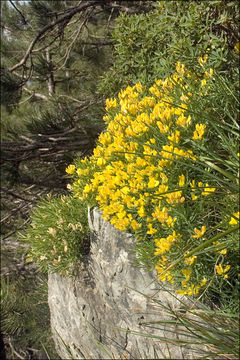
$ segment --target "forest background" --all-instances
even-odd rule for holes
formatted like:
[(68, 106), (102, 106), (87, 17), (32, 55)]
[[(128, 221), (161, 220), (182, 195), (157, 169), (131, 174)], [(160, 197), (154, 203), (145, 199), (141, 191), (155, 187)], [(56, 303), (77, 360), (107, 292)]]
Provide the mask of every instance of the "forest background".
[[(68, 194), (66, 168), (74, 159), (91, 155), (99, 135), (105, 129), (103, 119), (106, 98), (115, 96), (122, 89), (139, 81), (147, 86), (151, 85), (155, 78), (164, 78), (170, 75), (178, 60), (193, 70), (198, 57), (208, 54), (209, 65), (237, 86), (239, 58), (239, 7), (236, 1), (189, 2), (117, 1), (69, 1), (6, 1), (1, 3), (1, 106), (1, 188), (2, 208), (1, 213), (2, 255), (1, 280), (2, 330), (7, 353), (17, 358), (31, 359), (40, 357), (42, 351), (49, 353), (50, 358), (56, 357), (46, 324), (50, 324), (47, 303), (47, 276), (39, 270), (39, 265), (27, 261), (27, 249), (29, 245), (19, 239), (19, 232), (25, 229), (31, 221), (30, 215), (39, 200)], [(49, 211), (47, 204), (43, 216)], [(50, 225), (46, 223), (45, 228), (49, 229)]]

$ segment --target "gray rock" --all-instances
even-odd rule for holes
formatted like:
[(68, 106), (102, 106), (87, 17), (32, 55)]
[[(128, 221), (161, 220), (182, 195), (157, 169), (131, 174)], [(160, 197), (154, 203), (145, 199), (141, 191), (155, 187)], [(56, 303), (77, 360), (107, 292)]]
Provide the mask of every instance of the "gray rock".
[[(82, 264), (79, 270), (79, 275), (74, 278), (65, 277), (58, 274), (49, 274), (49, 304), (51, 316), (51, 326), (57, 352), (62, 359), (101, 359), (118, 358), (145, 359), (154, 358), (157, 352), (159, 359), (191, 359), (198, 358), (199, 354), (190, 349), (174, 345), (174, 341), (178, 338), (178, 330), (176, 326), (171, 328), (167, 325), (162, 329), (155, 329), (148, 327), (144, 323), (159, 320), (169, 320), (170, 318), (160, 306), (152, 300), (153, 296), (164, 305), (169, 305), (175, 308), (179, 308), (179, 301), (171, 292), (160, 288), (160, 284), (155, 282), (157, 275), (153, 272), (147, 272), (140, 268), (135, 266), (134, 245), (134, 238), (130, 235), (117, 230), (108, 222), (104, 221), (99, 210), (89, 211), (89, 225), (92, 231), (91, 242), (91, 250), (89, 255)], [(173, 343), (167, 345), (163, 340), (137, 335), (132, 332), (172, 338)]]

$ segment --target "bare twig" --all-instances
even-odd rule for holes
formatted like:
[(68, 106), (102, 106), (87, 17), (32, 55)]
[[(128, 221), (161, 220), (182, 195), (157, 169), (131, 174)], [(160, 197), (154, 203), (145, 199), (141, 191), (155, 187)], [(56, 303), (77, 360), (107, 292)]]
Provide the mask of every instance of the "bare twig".
[(11, 342), (10, 336), (8, 339), (8, 343), (10, 347), (13, 354), (18, 358), (22, 360), (26, 359), (25, 358), (25, 356), (23, 356), (16, 351), (13, 346)]
[(0, 223), (4, 223), (4, 221), (8, 220), (10, 218), (15, 214), (19, 212), (19, 210), (21, 210), (29, 206), (27, 205), (29, 204), (23, 203), (23, 204), (21, 203), (17, 208), (11, 211), (11, 213), (3, 218)]
[(63, 59), (65, 58), (64, 62), (63, 63), (58, 69), (58, 70), (62, 69), (65, 65), (69, 57), (70, 53), (71, 50), (82, 29), (85, 25), (88, 19), (92, 13), (93, 9), (92, 8), (88, 15), (83, 21), (82, 23), (77, 30), (75, 35), (72, 41), (68, 47), (64, 56), (63, 55)]
[[(25, 198), (17, 194), (16, 194), (13, 192), (3, 187), (2, 188), (1, 186), (0, 191), (4, 191), (3, 192), (12, 196), (19, 199), (29, 202), (33, 202), (32, 200), (28, 199)], [(4, 219), (1, 220), (1, 221), (2, 222)]]

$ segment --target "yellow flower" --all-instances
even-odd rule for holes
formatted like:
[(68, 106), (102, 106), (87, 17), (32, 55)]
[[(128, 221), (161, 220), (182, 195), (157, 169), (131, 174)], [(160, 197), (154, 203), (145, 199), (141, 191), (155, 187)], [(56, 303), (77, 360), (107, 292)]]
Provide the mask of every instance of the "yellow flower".
[(180, 132), (178, 130), (174, 130), (176, 131), (172, 132), (170, 136), (168, 136), (168, 140), (169, 139), (171, 144), (174, 143), (178, 143), (180, 139)]
[(204, 77), (205, 76), (207, 78), (211, 78), (213, 74), (213, 72), (214, 72), (212, 68), (210, 68), (208, 73), (206, 70)]
[(239, 220), (237, 220), (236, 218), (240, 219), (239, 218), (240, 214), (240, 212), (237, 212), (232, 214), (236, 217), (231, 217), (231, 220), (229, 222), (230, 225), (236, 225), (237, 224)]
[(177, 118), (176, 123), (176, 124), (182, 127), (188, 127), (191, 123), (191, 117), (190, 115), (186, 118), (183, 113)]
[(103, 158), (98, 158), (97, 163), (98, 166), (100, 167), (106, 164), (106, 160)]
[(192, 189), (192, 191), (196, 191), (196, 182), (194, 178), (190, 183), (190, 185)]
[(167, 200), (166, 201), (170, 204), (175, 204), (182, 203), (186, 200), (184, 199), (186, 198), (182, 197), (182, 191), (174, 191), (176, 192), (172, 192), (167, 194), (166, 195)]
[(103, 118), (104, 122), (108, 123), (110, 121), (110, 117), (107, 115), (103, 116)]
[(137, 91), (140, 92), (142, 91), (142, 86), (140, 82), (138, 82), (138, 84), (137, 82), (135, 86)]
[(159, 181), (154, 178), (149, 178), (148, 187), (149, 188), (153, 188), (159, 185)]
[(131, 223), (131, 227), (132, 227), (134, 231), (138, 229), (143, 225), (139, 223), (135, 220), (132, 220)]
[(227, 253), (227, 249), (225, 248), (220, 251), (218, 252), (221, 254), (226, 255)]
[(191, 257), (187, 257), (184, 261), (186, 265), (192, 265), (197, 257), (198, 256), (193, 256)]
[(206, 226), (202, 226), (201, 230), (200, 230), (196, 228), (194, 228), (195, 235), (192, 235), (193, 238), (199, 238), (203, 236), (206, 231)]
[(182, 93), (181, 97), (180, 98), (181, 101), (183, 101), (187, 102), (188, 101), (188, 97), (186, 96)]
[(201, 282), (200, 285), (201, 287), (205, 285), (207, 281), (206, 277), (204, 277)]
[(182, 187), (185, 185), (185, 177), (183, 174), (179, 176), (179, 186)]
[(73, 174), (74, 173), (76, 168), (75, 165), (70, 165), (66, 168), (66, 172), (69, 174)]
[(87, 184), (84, 188), (83, 193), (86, 194), (90, 192), (92, 188), (91, 185)]
[(148, 229), (147, 234), (153, 234), (157, 232), (157, 229), (153, 228), (151, 223), (149, 224), (148, 225), (149, 231)]
[(207, 183), (206, 184), (204, 190), (201, 194), (204, 196), (208, 196), (209, 195), (216, 190), (216, 188), (212, 188), (208, 186), (210, 185)]
[(206, 125), (202, 124), (196, 124), (196, 126), (193, 137), (191, 138), (194, 140), (201, 140), (203, 136), (205, 131)]
[(201, 66), (203, 66), (203, 63), (204, 65), (207, 61), (208, 57), (208, 55), (204, 55), (203, 59), (201, 56), (200, 58), (199, 56), (198, 61)]
[[(107, 132), (105, 133), (101, 133), (98, 139), (101, 144), (105, 146), (111, 143), (112, 139), (110, 134)], [(94, 151), (94, 155), (97, 156), (97, 152), (98, 148), (100, 150), (98, 146)]]
[(117, 100), (115, 99), (106, 99), (106, 110), (107, 112), (110, 108), (114, 108), (117, 107)]
[[(186, 280), (185, 279), (186, 282), (189, 281), (190, 277), (192, 273), (192, 269), (183, 269), (181, 270), (183, 274), (184, 275)], [(185, 283), (184, 285), (186, 285)]]
[(140, 217), (144, 217), (145, 213), (144, 208), (142, 205), (138, 210), (138, 213)]
[[(229, 265), (226, 266), (224, 270), (221, 264), (220, 265), (216, 265), (215, 268), (218, 274), (218, 275), (222, 275), (224, 274), (230, 270), (231, 266)], [(226, 275), (223, 277), (227, 278), (228, 276)]]

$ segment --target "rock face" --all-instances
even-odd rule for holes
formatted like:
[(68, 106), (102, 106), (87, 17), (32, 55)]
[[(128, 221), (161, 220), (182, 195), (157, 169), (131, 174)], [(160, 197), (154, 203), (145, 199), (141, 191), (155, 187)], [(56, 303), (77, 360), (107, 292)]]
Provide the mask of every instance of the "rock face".
[(99, 211), (95, 209), (89, 214), (89, 223), (92, 233), (90, 254), (82, 265), (78, 277), (70, 278), (55, 274), (49, 274), (49, 304), (51, 315), (51, 326), (57, 352), (62, 359), (109, 359), (116, 358), (147, 359), (156, 357), (160, 359), (193, 359), (199, 357), (193, 351), (179, 346), (170, 345), (159, 339), (152, 339), (148, 337), (135, 334), (131, 331), (163, 337), (169, 337), (173, 340), (177, 338), (177, 327), (170, 332), (166, 328), (161, 330), (148, 327), (143, 323), (165, 319), (169, 319), (162, 308), (151, 299), (152, 295), (164, 304), (170, 304), (173, 308), (179, 306), (178, 300), (167, 291), (160, 290), (160, 285), (155, 282), (156, 274), (147, 272), (134, 265), (135, 261), (133, 250), (134, 246), (134, 240), (132, 236), (117, 230), (109, 223), (103, 220)]

